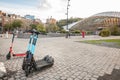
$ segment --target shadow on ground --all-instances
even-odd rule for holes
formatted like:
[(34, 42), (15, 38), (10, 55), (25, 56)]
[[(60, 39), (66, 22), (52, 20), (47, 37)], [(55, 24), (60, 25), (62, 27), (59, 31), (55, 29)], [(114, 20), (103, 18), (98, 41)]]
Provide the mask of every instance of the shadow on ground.
[(112, 74), (105, 74), (104, 76), (100, 76), (97, 80), (120, 80), (120, 69), (113, 69)]
[(0, 80), (7, 80), (13, 76), (13, 74), (14, 76), (17, 71), (11, 71), (7, 69), (6, 68), (7, 74), (0, 78)]

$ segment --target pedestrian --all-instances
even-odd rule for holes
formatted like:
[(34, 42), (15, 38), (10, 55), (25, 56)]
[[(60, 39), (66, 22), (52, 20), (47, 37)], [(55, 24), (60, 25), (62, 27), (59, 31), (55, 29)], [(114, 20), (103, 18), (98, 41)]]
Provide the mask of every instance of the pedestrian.
[(85, 38), (85, 31), (82, 30), (82, 38)]
[(18, 35), (19, 31), (17, 29), (16, 31), (16, 37), (18, 37)]
[(6, 38), (8, 38), (8, 31), (6, 31)]
[(68, 32), (68, 36), (70, 39), (71, 34), (70, 36), (70, 32)]
[(66, 38), (68, 38), (68, 32), (66, 32)]
[(70, 38), (70, 32), (68, 32), (70, 31), (66, 32), (66, 38)]

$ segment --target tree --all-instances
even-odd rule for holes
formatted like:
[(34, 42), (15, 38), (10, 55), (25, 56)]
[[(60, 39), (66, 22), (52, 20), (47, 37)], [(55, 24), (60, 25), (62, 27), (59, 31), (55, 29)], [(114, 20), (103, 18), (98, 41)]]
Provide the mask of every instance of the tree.
[(20, 20), (14, 20), (12, 23), (12, 27), (13, 29), (20, 28), (22, 25), (22, 21)]
[(111, 28), (111, 35), (120, 35), (120, 31), (117, 25), (112, 27)]
[(56, 32), (60, 29), (59, 28), (56, 24), (48, 24), (46, 27), (46, 31), (49, 32)]
[(8, 31), (12, 31), (17, 28), (20, 28), (22, 25), (22, 21), (18, 20), (14, 20), (13, 22), (9, 22), (4, 25), (4, 30), (6, 31), (7, 30)]
[(61, 28), (60, 33), (66, 33), (66, 32), (63, 28), (62, 30)]
[(44, 25), (41, 23), (36, 26), (37, 31), (42, 32), (46, 32)]
[(30, 24), (32, 30), (33, 29), (37, 29), (37, 24)]
[(6, 23), (4, 26), (4, 30), (6, 31), (10, 31), (12, 28), (12, 27), (11, 23)]

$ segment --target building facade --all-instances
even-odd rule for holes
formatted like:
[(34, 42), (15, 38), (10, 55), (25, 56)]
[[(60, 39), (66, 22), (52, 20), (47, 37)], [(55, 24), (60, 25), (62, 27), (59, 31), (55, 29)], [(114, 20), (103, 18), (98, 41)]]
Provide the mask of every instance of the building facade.
[(4, 28), (5, 24), (8, 24), (6, 23), (11, 24), (14, 20), (18, 20), (22, 21), (22, 28), (21, 26), (20, 30), (24, 30), (23, 31), (31, 29), (30, 24), (37, 24), (42, 23), (40, 19), (34, 19), (36, 18), (32, 15), (27, 15), (23, 17), (22, 17), (19, 15), (13, 14), (9, 14), (2, 11), (0, 11), (0, 33), (5, 32)]
[(46, 19), (46, 24), (56, 24), (56, 19), (52, 18), (52, 15), (50, 18)]
[(5, 12), (0, 11), (0, 33), (2, 33), (4, 24), (5, 24), (5, 20), (6, 14)]
[(25, 19), (29, 19), (34, 20), (35, 18), (35, 16), (31, 15), (25, 15), (24, 17)]

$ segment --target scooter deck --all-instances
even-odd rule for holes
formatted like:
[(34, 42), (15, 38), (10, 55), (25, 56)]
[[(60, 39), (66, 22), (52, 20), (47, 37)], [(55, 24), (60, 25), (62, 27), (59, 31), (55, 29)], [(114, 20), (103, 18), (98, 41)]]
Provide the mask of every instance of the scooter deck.
[(53, 65), (53, 63), (50, 63), (46, 61), (44, 59), (36, 61), (37, 68), (38, 70), (42, 68), (49, 67)]

